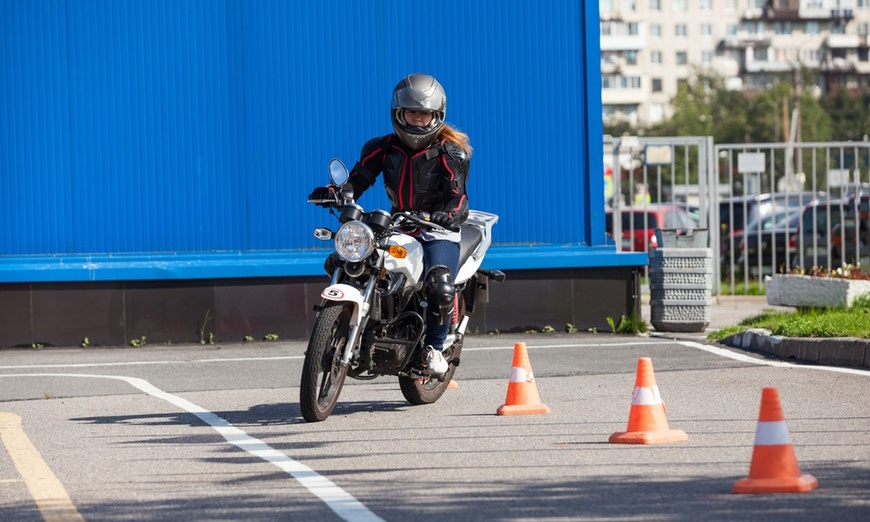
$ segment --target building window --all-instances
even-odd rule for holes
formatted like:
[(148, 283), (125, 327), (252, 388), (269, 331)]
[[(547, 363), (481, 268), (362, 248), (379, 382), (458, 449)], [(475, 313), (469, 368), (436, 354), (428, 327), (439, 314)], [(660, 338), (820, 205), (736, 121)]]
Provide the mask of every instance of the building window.
[(660, 39), (662, 35), (662, 28), (660, 24), (652, 24), (650, 27), (650, 34), (652, 38)]
[(700, 32), (701, 36), (706, 37), (708, 38), (712, 36), (712, 24), (706, 23), (700, 25)]
[(602, 75), (602, 89), (640, 89), (641, 85), (641, 80), (640, 76)]
[(804, 32), (808, 35), (818, 35), (820, 32), (820, 26), (819, 22), (811, 21), (806, 23)]
[(790, 35), (792, 32), (792, 26), (791, 22), (785, 21), (776, 21), (774, 25), (775, 34), (780, 35)]
[(661, 0), (649, 0), (649, 10), (652, 11), (661, 11)]
[(623, 0), (623, 8), (625, 11), (634, 12), (636, 11), (636, 0)]
[(687, 25), (685, 24), (677, 24), (675, 27), (675, 33), (676, 37), (680, 38), (684, 38), (687, 37)]
[(702, 51), (702, 63), (707, 66), (712, 65), (714, 53), (711, 51)]
[(624, 57), (626, 65), (637, 65), (637, 51), (633, 50), (629, 50), (624, 53)]
[(708, 11), (712, 10), (712, 0), (699, 0), (699, 9), (703, 11)]
[(867, 36), (868, 34), (868, 23), (864, 22), (863, 23), (859, 23), (857, 29), (859, 37), (860, 36)]
[(662, 52), (660, 51), (651, 51), (650, 54), (650, 63), (655, 64), (662, 64)]
[(738, 32), (738, 25), (733, 23), (729, 23), (726, 27), (726, 34), (730, 36), (735, 36)]
[(641, 80), (640, 76), (624, 76), (622, 79), (622, 84), (623, 88), (628, 89), (641, 89)]
[(678, 12), (683, 12), (687, 10), (687, 0), (674, 0), (674, 10)]
[(676, 61), (677, 65), (687, 65), (688, 61), (687, 56), (687, 52), (685, 51), (679, 51), (677, 52), (676, 53)]
[(651, 83), (652, 87), (652, 92), (662, 92), (662, 80), (659, 78), (653, 78)]

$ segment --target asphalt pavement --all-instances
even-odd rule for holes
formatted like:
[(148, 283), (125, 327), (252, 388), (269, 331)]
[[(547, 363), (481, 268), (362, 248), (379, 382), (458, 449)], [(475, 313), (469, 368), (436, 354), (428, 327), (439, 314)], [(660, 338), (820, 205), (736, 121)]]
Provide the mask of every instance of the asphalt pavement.
[[(752, 329), (743, 333), (730, 336), (717, 342), (725, 345), (748, 350), (775, 357), (816, 364), (863, 368), (870, 368), (870, 341), (865, 339), (843, 338), (789, 338), (772, 335), (769, 331), (761, 329)], [(659, 337), (691, 340), (705, 342), (709, 333), (724, 328), (740, 324), (744, 319), (754, 317), (768, 311), (795, 311), (793, 307), (768, 305), (766, 296), (742, 295), (722, 295), (712, 297), (709, 304), (711, 320), (703, 331), (690, 333), (658, 331), (650, 326), (651, 335)], [(645, 322), (650, 325), (650, 314), (649, 295), (645, 293), (642, 297), (642, 316)]]

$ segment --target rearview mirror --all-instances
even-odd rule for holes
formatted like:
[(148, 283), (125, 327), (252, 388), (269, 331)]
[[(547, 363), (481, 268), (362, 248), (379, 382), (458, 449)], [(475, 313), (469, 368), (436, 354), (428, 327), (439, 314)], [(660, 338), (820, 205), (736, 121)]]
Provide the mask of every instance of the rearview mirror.
[(346, 167), (340, 159), (333, 158), (328, 165), (330, 179), (333, 185), (340, 187), (347, 183), (349, 177), (349, 173)]

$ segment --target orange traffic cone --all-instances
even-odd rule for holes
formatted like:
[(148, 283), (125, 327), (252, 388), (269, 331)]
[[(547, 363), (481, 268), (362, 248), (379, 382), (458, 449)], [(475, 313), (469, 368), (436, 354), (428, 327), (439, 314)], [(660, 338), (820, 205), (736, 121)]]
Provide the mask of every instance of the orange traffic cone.
[(609, 443), (640, 444), (651, 444), (688, 441), (687, 433), (679, 430), (670, 430), (667, 423), (665, 407), (655, 380), (651, 359), (645, 357), (638, 359), (635, 388), (632, 394), (632, 403), (626, 432), (613, 433), (609, 439)]
[(550, 412), (549, 408), (541, 403), (529, 360), (525, 343), (516, 343), (510, 377), (505, 404), (497, 408), (497, 415), (504, 415), (546, 414)]
[(759, 493), (806, 492), (818, 487), (818, 481), (812, 476), (807, 474), (801, 475), (782, 410), (777, 389), (771, 387), (762, 389), (761, 406), (756, 433), (749, 476), (736, 482), (733, 487), (733, 493)]

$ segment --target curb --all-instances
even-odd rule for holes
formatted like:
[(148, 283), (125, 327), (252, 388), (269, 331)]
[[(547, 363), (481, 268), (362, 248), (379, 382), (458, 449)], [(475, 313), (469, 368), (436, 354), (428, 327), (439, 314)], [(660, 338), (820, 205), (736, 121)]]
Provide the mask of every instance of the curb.
[(794, 359), (800, 361), (824, 365), (864, 368), (870, 368), (870, 341), (861, 339), (849, 338), (793, 338), (771, 335), (770, 331), (762, 329), (751, 329), (742, 333), (734, 334), (718, 341), (718, 343), (733, 347), (769, 354), (785, 359)]

